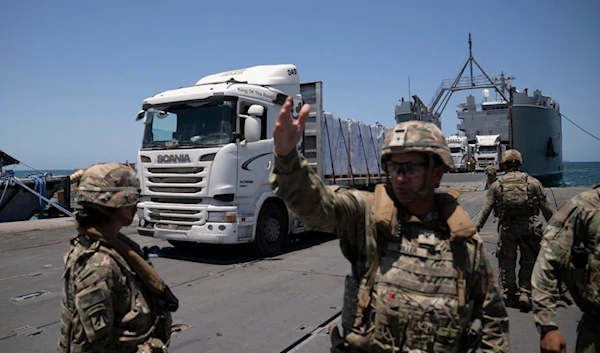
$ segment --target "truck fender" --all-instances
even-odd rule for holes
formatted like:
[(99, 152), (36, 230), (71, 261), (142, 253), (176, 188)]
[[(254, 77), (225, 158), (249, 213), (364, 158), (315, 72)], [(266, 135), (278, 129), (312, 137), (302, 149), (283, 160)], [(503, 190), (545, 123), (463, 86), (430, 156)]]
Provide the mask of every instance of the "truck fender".
[(280, 206), (285, 208), (284, 214), (287, 214), (287, 224), (288, 222), (287, 232), (288, 236), (291, 232), (292, 226), (292, 215), (286, 205), (285, 202), (271, 193), (263, 193), (257, 200), (255, 204), (256, 205), (254, 214), (254, 218), (252, 234), (253, 235), (252, 240), (255, 240), (256, 229), (258, 222), (258, 218), (261, 211), (264, 205), (268, 201), (277, 202)]

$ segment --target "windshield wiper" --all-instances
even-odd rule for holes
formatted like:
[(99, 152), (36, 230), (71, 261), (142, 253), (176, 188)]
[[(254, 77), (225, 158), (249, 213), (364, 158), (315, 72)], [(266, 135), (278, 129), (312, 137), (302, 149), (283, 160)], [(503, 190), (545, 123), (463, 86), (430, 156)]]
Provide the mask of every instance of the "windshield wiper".
[(195, 141), (185, 141), (184, 143), (180, 143), (178, 147), (206, 147), (207, 145), (203, 143)]
[(163, 141), (152, 141), (154, 142), (146, 143), (144, 147), (145, 148), (157, 149), (161, 149), (165, 148), (165, 142)]

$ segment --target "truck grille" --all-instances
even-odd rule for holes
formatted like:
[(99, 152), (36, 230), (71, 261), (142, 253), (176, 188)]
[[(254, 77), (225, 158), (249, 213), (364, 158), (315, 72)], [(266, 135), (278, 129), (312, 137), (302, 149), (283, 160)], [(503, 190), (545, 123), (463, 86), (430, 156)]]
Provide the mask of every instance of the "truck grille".
[[(159, 198), (160, 197), (190, 197), (199, 200), (201, 196), (205, 196), (206, 179), (208, 175), (208, 168), (204, 167), (160, 167), (158, 168), (150, 167), (146, 169), (145, 176), (148, 196)], [(197, 201), (192, 203), (199, 203)]]
[(150, 205), (147, 208), (147, 214), (151, 222), (165, 224), (190, 225), (200, 225), (204, 223), (204, 212), (201, 210), (193, 210), (167, 209)]

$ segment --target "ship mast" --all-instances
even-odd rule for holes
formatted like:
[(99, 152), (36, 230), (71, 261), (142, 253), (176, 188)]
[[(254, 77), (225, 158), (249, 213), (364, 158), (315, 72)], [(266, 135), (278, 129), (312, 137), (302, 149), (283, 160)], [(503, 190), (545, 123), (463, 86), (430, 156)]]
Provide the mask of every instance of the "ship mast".
[[(472, 44), (471, 33), (469, 33), (468, 41), (469, 47), (469, 56), (456, 77), (453, 79), (447, 79), (443, 80), (438, 89), (432, 98), (428, 107), (434, 116), (440, 117), (447, 104), (451, 97), (453, 92), (457, 91), (478, 89), (491, 88), (496, 90), (506, 102), (509, 102), (506, 92), (508, 87), (510, 89), (510, 83), (506, 82), (515, 78), (513, 77), (504, 77), (504, 75), (490, 77), (473, 56), (472, 51)], [(473, 71), (473, 63), (481, 71), (481, 75), (474, 76)], [(470, 78), (462, 78), (468, 64), (470, 68)]]

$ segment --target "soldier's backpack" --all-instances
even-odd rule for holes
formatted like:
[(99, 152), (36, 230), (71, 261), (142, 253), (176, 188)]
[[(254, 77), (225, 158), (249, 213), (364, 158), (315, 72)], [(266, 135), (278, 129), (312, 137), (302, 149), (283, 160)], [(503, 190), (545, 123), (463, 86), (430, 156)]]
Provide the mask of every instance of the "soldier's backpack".
[(508, 172), (506, 175), (499, 179), (501, 194), (501, 209), (504, 216), (529, 215), (532, 213), (529, 193), (528, 190), (528, 182), (526, 173), (514, 172)]

